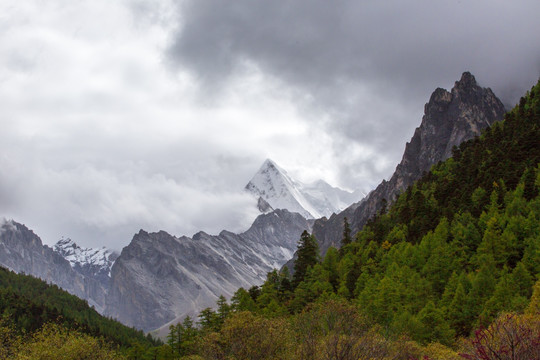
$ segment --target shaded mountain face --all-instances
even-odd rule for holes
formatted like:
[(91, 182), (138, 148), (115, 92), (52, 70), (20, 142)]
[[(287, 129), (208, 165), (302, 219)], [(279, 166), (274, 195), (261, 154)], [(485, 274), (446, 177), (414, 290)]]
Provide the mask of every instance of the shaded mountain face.
[(193, 316), (206, 307), (213, 307), (220, 294), (229, 297), (240, 287), (248, 288), (262, 283), (266, 278), (266, 274), (274, 268), (279, 268), (292, 257), (301, 233), (310, 227), (309, 222), (299, 214), (279, 209), (267, 214), (260, 215), (246, 232), (238, 235), (224, 230), (219, 235), (214, 236), (201, 232), (191, 237), (175, 237), (163, 231), (155, 233), (148, 233), (142, 230), (136, 234), (130, 244), (124, 248), (112, 268), (110, 290), (108, 295), (106, 313), (125, 324), (149, 331), (188, 315)]
[(322, 180), (309, 184), (305, 184), (290, 177), (285, 170), (281, 168), (271, 160), (267, 159), (263, 164), (259, 170), (245, 187), (246, 191), (259, 198), (258, 205), (261, 212), (265, 212), (269, 209), (286, 209), (292, 212), (296, 212), (308, 219), (314, 219), (332, 215), (341, 211), (365, 195), (359, 192), (352, 193), (332, 186)]
[(505, 110), (502, 103), (489, 88), (483, 88), (478, 85), (474, 77), (469, 72), (465, 72), (450, 92), (440, 88), (434, 91), (425, 107), (425, 112), (420, 125), (415, 131), (411, 141), (406, 144), (403, 157), (389, 181), (385, 180), (365, 198), (360, 202), (352, 205), (342, 212), (327, 219), (320, 219), (315, 222), (313, 228), (313, 233), (318, 240), (323, 255), (330, 246), (339, 247), (342, 237), (344, 217), (348, 217), (353, 233), (357, 232), (364, 224), (380, 210), (384, 199), (389, 203), (393, 202), (398, 194), (414, 183), (425, 172), (429, 171), (431, 166), (451, 156), (453, 147), (480, 134), (482, 130), (497, 121), (502, 120)]
[(0, 230), (0, 265), (19, 273), (23, 273), (37, 277), (49, 283), (53, 283), (73, 294), (86, 300), (99, 311), (102, 312), (105, 304), (106, 288), (97, 280), (83, 275), (72, 269), (70, 263), (61, 255), (42, 243), (40, 238), (25, 226), (9, 219), (1, 223)]

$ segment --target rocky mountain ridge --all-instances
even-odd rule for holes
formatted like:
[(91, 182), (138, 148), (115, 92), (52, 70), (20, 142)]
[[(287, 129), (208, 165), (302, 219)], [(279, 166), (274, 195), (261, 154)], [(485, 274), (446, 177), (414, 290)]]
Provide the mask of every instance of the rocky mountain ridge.
[(100, 312), (104, 311), (106, 292), (106, 288), (96, 279), (80, 274), (72, 268), (69, 262), (61, 255), (42, 243), (41, 239), (32, 231), (25, 226), (12, 220), (4, 220), (0, 225), (0, 265), (19, 273), (23, 273), (37, 277), (43, 280), (57, 285), (69, 292), (81, 298), (85, 299)]
[(279, 268), (293, 256), (301, 232), (310, 228), (310, 223), (300, 215), (286, 210), (277, 209), (267, 214), (260, 215), (246, 232), (240, 234), (224, 231), (215, 236), (200, 232), (191, 237), (176, 237), (162, 231), (153, 234), (141, 230), (123, 250), (112, 268), (110, 292), (107, 299), (106, 314), (118, 319), (125, 324), (146, 330), (153, 330), (188, 315), (194, 316), (205, 307), (213, 307), (220, 294), (229, 297), (240, 287), (248, 288), (264, 282), (267, 273), (275, 268)]
[(68, 261), (73, 269), (84, 276), (98, 280), (104, 287), (107, 287), (110, 279), (110, 272), (113, 265), (119, 254), (104, 247), (98, 248), (83, 248), (78, 245), (70, 238), (63, 238), (56, 243), (52, 249)]
[(359, 231), (364, 224), (380, 210), (385, 199), (388, 203), (392, 203), (398, 194), (411, 185), (435, 164), (451, 156), (453, 147), (464, 141), (480, 135), (481, 131), (496, 121), (502, 120), (506, 109), (490, 88), (480, 88), (471, 72), (464, 72), (460, 80), (456, 82), (450, 92), (438, 87), (432, 94), (429, 101), (424, 108), (424, 114), (421, 124), (415, 131), (411, 141), (406, 144), (404, 154), (393, 175), (388, 181), (384, 180), (361, 201), (350, 206), (342, 212), (327, 219), (322, 218), (315, 221), (313, 228), (313, 233), (318, 240), (323, 255), (330, 246), (339, 247), (342, 235), (344, 218), (347, 217), (353, 233)]
[(17, 272), (29, 274), (55, 284), (73, 294), (86, 300), (102, 314), (114, 317), (127, 325), (148, 331), (156, 329), (170, 322), (174, 322), (188, 315), (195, 316), (204, 308), (213, 306), (220, 295), (230, 297), (240, 287), (249, 287), (263, 283), (268, 272), (275, 268), (279, 268), (292, 257), (302, 232), (311, 229), (311, 223), (299, 214), (279, 209), (259, 216), (248, 230), (240, 234), (224, 231), (215, 236), (200, 232), (190, 237), (175, 237), (163, 231), (152, 233), (140, 230), (118, 256), (105, 249), (83, 249), (69, 239), (63, 239), (55, 245), (55, 250), (43, 244), (40, 238), (25, 226), (14, 221), (4, 221), (0, 227), (0, 265)]

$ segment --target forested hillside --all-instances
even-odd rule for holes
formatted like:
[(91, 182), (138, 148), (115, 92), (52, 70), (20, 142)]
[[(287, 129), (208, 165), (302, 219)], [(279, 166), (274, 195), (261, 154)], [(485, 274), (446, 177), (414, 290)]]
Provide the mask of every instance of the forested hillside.
[[(135, 343), (146, 348), (158, 346), (159, 342), (145, 336), (143, 332), (125, 326), (118, 322), (100, 315), (83, 300), (62, 290), (55, 285), (50, 285), (39, 279), (26, 275), (14, 273), (0, 266), (0, 359), (6, 358), (10, 353), (14, 353), (16, 348), (22, 348), (31, 351), (58, 345), (57, 352), (67, 342), (69, 346), (79, 347), (85, 344), (89, 347), (80, 351), (87, 351), (91, 354), (97, 351), (103, 354), (91, 358), (105, 358), (114, 353), (113, 349), (118, 349), (126, 353)], [(66, 359), (71, 358), (75, 354), (66, 348)], [(53, 349), (49, 349), (51, 354), (55, 354)], [(31, 353), (30, 358), (38, 355)]]

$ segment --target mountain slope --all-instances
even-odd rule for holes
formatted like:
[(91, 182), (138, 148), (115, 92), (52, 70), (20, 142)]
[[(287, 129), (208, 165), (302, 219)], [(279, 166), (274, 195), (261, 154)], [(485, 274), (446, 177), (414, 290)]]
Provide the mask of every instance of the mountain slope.
[(126, 324), (147, 330), (151, 330), (177, 318), (195, 314), (205, 307), (212, 306), (219, 295), (230, 296), (239, 287), (249, 287), (263, 282), (268, 271), (282, 266), (294, 253), (300, 234), (311, 227), (310, 223), (299, 214), (279, 209), (267, 214), (260, 215), (246, 232), (238, 235), (224, 230), (217, 237), (200, 232), (191, 237), (176, 238), (163, 231), (158, 233), (139, 232), (116, 260), (111, 268), (115, 255), (104, 249), (82, 249), (71, 240), (65, 239), (57, 243), (54, 250), (43, 244), (37, 235), (23, 225), (12, 221), (4, 221), (0, 227), (0, 264), (16, 272), (30, 274), (57, 285), (80, 298), (85, 299), (100, 312), (114, 317)]
[(124, 248), (112, 268), (110, 290), (108, 295), (106, 313), (126, 324), (146, 330), (152, 330), (176, 319), (188, 315), (193, 316), (205, 307), (212, 307), (220, 294), (229, 297), (240, 287), (248, 287), (262, 283), (271, 269), (281, 267), (292, 255), (296, 249), (298, 240), (303, 230), (311, 228), (309, 222), (299, 214), (277, 209), (271, 213), (260, 215), (246, 232), (239, 234), (223, 231), (217, 237), (202, 232), (195, 234), (192, 238), (184, 237), (177, 238), (163, 231), (156, 233), (148, 233), (142, 230), (136, 234), (130, 244)]
[(309, 184), (304, 184), (301, 182), (293, 179), (281, 168), (268, 158), (246, 186), (245, 189), (260, 199), (264, 200), (272, 209), (286, 209), (292, 212), (297, 212), (308, 219), (320, 218), (325, 216), (329, 216), (342, 210), (360, 198), (363, 195), (359, 193), (353, 193), (337, 188), (331, 186), (322, 180)]
[(0, 325), (7, 325), (10, 321), (18, 332), (27, 334), (32, 332), (49, 322), (55, 322), (69, 328), (75, 329), (94, 336), (103, 338), (117, 345), (124, 347), (130, 346), (135, 341), (143, 344), (150, 345), (155, 344), (145, 337), (143, 333), (127, 327), (116, 321), (101, 316), (83, 300), (41, 280), (28, 275), (16, 274), (0, 266), (0, 312), (4, 321)]
[(87, 300), (93, 306), (101, 312), (105, 304), (106, 289), (100, 282), (93, 278), (84, 276), (73, 270), (68, 261), (52, 249), (43, 244), (40, 238), (25, 226), (12, 220), (5, 220), (0, 226), (0, 265), (19, 273), (23, 273), (38, 277), (47, 282), (56, 284), (70, 293)]
[(464, 141), (479, 135), (481, 131), (496, 121), (501, 120), (505, 112), (503, 104), (489, 88), (483, 88), (478, 85), (473, 75), (465, 71), (450, 92), (440, 88), (434, 91), (425, 107), (425, 112), (420, 125), (415, 131), (411, 141), (406, 144), (403, 157), (389, 181), (385, 180), (362, 201), (354, 204), (342, 212), (328, 219), (318, 219), (313, 226), (313, 233), (318, 240), (323, 255), (330, 246), (339, 247), (343, 228), (344, 217), (348, 217), (353, 232), (360, 230), (365, 223), (380, 210), (384, 199), (389, 203), (393, 202), (398, 194), (408, 187), (433, 165), (451, 156), (453, 147)]

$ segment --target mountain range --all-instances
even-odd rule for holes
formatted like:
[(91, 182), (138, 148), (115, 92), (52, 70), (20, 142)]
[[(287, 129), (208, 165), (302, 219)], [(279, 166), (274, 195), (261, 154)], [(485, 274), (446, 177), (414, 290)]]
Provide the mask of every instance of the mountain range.
[(163, 231), (151, 233), (141, 230), (123, 250), (112, 268), (110, 289), (107, 300), (106, 314), (118, 319), (125, 324), (146, 330), (153, 330), (187, 315), (195, 316), (203, 308), (213, 306), (221, 294), (228, 298), (240, 287), (249, 287), (260, 284), (266, 279), (266, 274), (273, 269), (281, 267), (293, 254), (297, 247), (297, 242), (302, 231), (312, 228), (307, 220), (300, 215), (286, 210), (277, 209), (267, 214), (260, 215), (246, 232), (240, 234), (224, 231), (215, 236), (200, 232), (191, 237), (175, 237)]
[(503, 117), (504, 107), (490, 89), (481, 88), (470, 73), (465, 73), (450, 92), (443, 89), (435, 90), (425, 108), (425, 115), (410, 142), (406, 144), (403, 158), (390, 180), (384, 181), (361, 201), (348, 205), (362, 196), (359, 192), (351, 193), (333, 187), (322, 181), (307, 185), (294, 180), (271, 160), (267, 160), (246, 186), (246, 190), (258, 198), (259, 209), (263, 212), (248, 230), (240, 234), (223, 231), (216, 236), (201, 232), (189, 237), (177, 237), (164, 232), (150, 233), (140, 230), (118, 256), (105, 250), (82, 249), (68, 239), (63, 239), (52, 249), (42, 244), (40, 238), (23, 225), (12, 221), (4, 221), (0, 228), (0, 264), (16, 271), (34, 275), (57, 284), (72, 293), (85, 299), (102, 313), (116, 318), (124, 323), (147, 331), (159, 328), (213, 305), (219, 295), (231, 296), (238, 288), (262, 284), (269, 270), (280, 267), (292, 258), (302, 231), (313, 231), (323, 253), (331, 246), (340, 246), (344, 217), (348, 218), (354, 232), (358, 230), (387, 203), (392, 202), (398, 194), (417, 179), (434, 164), (451, 156), (453, 147), (466, 140), (480, 134), (481, 130)]
[[(268, 272), (275, 268), (279, 268), (294, 255), (300, 235), (304, 230), (311, 230), (313, 216), (308, 210), (315, 214), (337, 212), (352, 202), (356, 195), (331, 186), (322, 180), (306, 185), (292, 178), (269, 158), (244, 188), (258, 197), (261, 214), (247, 231), (240, 234), (224, 231), (215, 236), (200, 232), (190, 237), (176, 237), (164, 231), (151, 233), (141, 230), (119, 254), (105, 248), (94, 249), (81, 247), (69, 238), (61, 239), (51, 248), (42, 244), (41, 239), (25, 226), (14, 221), (4, 221), (0, 238), (5, 249), (3, 260), (0, 253), (0, 263), (15, 271), (28, 273), (53, 283), (86, 300), (100, 312), (120, 320), (125, 324), (149, 331), (189, 315), (195, 316), (202, 308), (212, 306), (220, 295), (230, 296), (240, 287), (249, 287), (263, 282)], [(18, 258), (10, 260), (12, 253), (23, 254)], [(17, 244), (9, 239), (19, 239)]]

